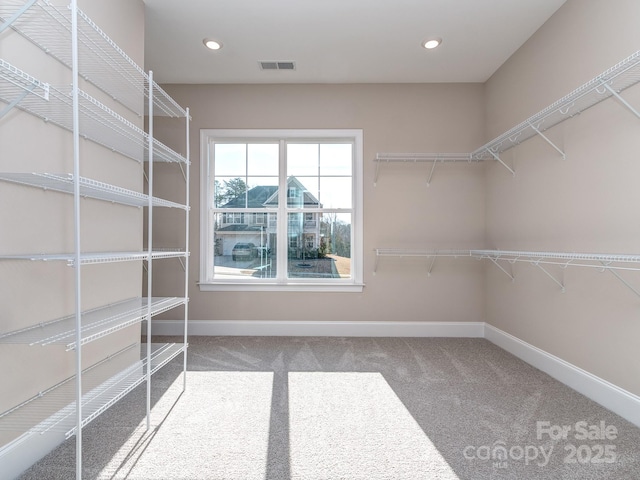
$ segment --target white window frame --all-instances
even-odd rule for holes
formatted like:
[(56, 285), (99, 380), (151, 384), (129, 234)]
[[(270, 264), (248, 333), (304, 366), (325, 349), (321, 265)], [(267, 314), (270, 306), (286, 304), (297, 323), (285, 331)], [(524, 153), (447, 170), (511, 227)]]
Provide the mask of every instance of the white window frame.
[[(364, 286), (363, 275), (363, 131), (359, 129), (294, 129), (272, 130), (234, 129), (201, 129), (200, 134), (201, 155), (200, 170), (200, 276), (199, 287), (201, 291), (286, 291), (335, 292), (361, 292)], [(272, 279), (220, 280), (207, 278), (207, 268), (213, 264), (212, 249), (208, 248), (212, 240), (213, 226), (209, 208), (211, 195), (210, 186), (210, 164), (209, 159), (215, 139), (224, 141), (267, 140), (275, 139), (316, 141), (333, 140), (352, 141), (354, 148), (354, 159), (352, 175), (353, 206), (348, 210), (352, 213), (351, 232), (351, 256), (352, 264), (351, 279), (325, 279), (321, 278), (309, 279)], [(286, 237), (287, 227), (287, 215), (278, 216), (278, 235)], [(281, 159), (280, 174), (283, 179), (287, 175)], [(284, 197), (286, 203), (287, 192)]]

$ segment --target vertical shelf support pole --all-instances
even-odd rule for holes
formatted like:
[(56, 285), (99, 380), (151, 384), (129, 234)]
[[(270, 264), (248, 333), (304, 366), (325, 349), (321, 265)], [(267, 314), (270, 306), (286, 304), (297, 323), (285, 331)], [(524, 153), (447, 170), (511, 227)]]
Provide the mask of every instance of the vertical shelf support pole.
[(147, 432), (151, 427), (150, 415), (151, 409), (151, 348), (152, 320), (151, 316), (152, 294), (152, 262), (153, 240), (153, 206), (152, 202), (153, 192), (153, 109), (154, 102), (153, 99), (154, 93), (153, 88), (154, 84), (152, 71), (150, 71), (148, 80), (149, 84), (148, 93), (149, 97), (148, 126), (148, 192), (149, 198), (148, 217), (148, 221), (147, 284), (147, 298), (146, 349), (147, 366), (146, 373), (146, 424)]
[(184, 274), (185, 272), (185, 281), (184, 292), (185, 298), (184, 311), (185, 317), (184, 328), (183, 373), (183, 390), (187, 389), (186, 388), (187, 356), (188, 342), (188, 328), (189, 284), (189, 227), (190, 201), (190, 112), (187, 106), (186, 111), (186, 176), (185, 180), (186, 198), (185, 203), (186, 207), (185, 216), (185, 253), (186, 251)]
[(78, 11), (77, 0), (71, 0), (71, 44), (72, 66), (72, 101), (73, 135), (74, 203), (74, 265), (75, 287), (75, 332), (76, 390), (75, 407), (76, 419), (76, 476), (77, 480), (82, 480), (82, 357), (81, 334), (81, 248), (80, 225), (80, 186), (79, 182), (80, 172), (80, 149), (79, 100), (79, 69), (78, 46)]

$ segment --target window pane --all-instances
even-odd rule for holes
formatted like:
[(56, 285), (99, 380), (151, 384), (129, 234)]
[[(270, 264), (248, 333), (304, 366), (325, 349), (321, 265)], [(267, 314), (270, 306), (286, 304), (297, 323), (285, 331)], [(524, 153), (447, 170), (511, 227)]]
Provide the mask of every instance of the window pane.
[(279, 144), (248, 144), (248, 175), (253, 176), (278, 176), (279, 168)]
[(290, 208), (317, 208), (321, 206), (319, 199), (319, 177), (316, 176), (312, 177), (289, 177), (288, 181), (287, 198), (287, 206)]
[(214, 207), (233, 208), (246, 208), (246, 199), (247, 185), (244, 177), (222, 177), (218, 176), (215, 180), (214, 185)]
[(246, 144), (222, 144), (216, 143), (214, 147), (214, 172), (216, 176), (229, 176), (242, 177), (246, 175)]
[(301, 176), (318, 175), (319, 171), (319, 144), (287, 144), (287, 176)]
[(275, 278), (276, 274), (276, 215), (272, 213), (254, 213), (229, 212), (214, 214), (213, 270), (215, 279)]
[(287, 272), (289, 278), (351, 278), (351, 214), (305, 213), (300, 212), (288, 214), (288, 267)]
[(278, 203), (278, 177), (248, 177), (247, 180), (248, 184), (247, 199), (247, 208), (256, 208), (277, 207)]
[(320, 144), (320, 175), (327, 176), (325, 175), (352, 176), (352, 165), (353, 161), (352, 146), (351, 144)]
[(352, 208), (352, 177), (320, 177), (320, 202), (324, 208)]

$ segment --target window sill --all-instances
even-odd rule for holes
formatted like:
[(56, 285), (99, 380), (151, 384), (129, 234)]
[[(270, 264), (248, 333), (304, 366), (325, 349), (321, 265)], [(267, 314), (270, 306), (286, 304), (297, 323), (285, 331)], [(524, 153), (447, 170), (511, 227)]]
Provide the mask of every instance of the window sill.
[(199, 289), (203, 292), (213, 292), (217, 291), (230, 292), (273, 292), (277, 291), (288, 292), (328, 292), (351, 293), (361, 293), (365, 284), (348, 284), (306, 283), (290, 283), (286, 284), (266, 283), (255, 284), (243, 283), (198, 283)]

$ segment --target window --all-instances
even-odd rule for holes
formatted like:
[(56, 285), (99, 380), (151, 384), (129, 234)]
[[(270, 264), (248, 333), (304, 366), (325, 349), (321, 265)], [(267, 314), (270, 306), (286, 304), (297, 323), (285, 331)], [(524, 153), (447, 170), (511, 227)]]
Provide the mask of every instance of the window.
[(200, 290), (259, 290), (362, 291), (362, 130), (201, 130), (201, 193), (201, 243)]

